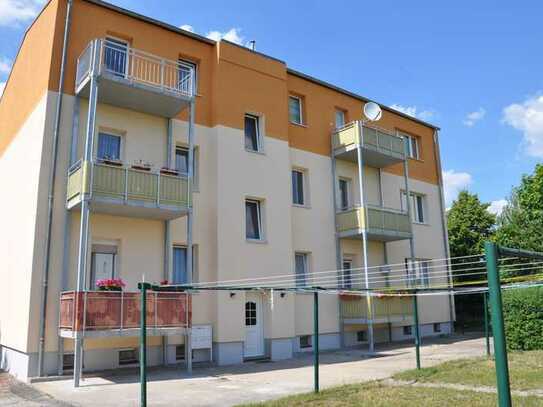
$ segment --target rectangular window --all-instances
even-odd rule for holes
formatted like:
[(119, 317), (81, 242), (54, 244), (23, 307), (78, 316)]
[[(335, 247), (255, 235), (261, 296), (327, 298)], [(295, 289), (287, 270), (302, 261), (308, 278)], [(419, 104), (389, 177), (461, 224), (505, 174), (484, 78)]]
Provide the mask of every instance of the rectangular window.
[(410, 158), (415, 159), (419, 159), (420, 155), (418, 137), (403, 133), (399, 132), (399, 135), (405, 138), (406, 138), (407, 144), (407, 156)]
[(103, 279), (111, 279), (115, 277), (116, 269), (117, 246), (99, 245), (93, 245), (91, 256), (91, 279), (90, 283), (91, 289), (97, 289), (96, 282)]
[(138, 352), (136, 348), (134, 348), (130, 349), (120, 350), (118, 354), (118, 364), (121, 365), (128, 365), (137, 364), (139, 363)]
[(304, 172), (300, 170), (292, 170), (292, 188), (293, 204), (298, 205), (305, 205), (304, 186)]
[(343, 210), (347, 210), (350, 206), (350, 181), (345, 179), (339, 179), (339, 187), (340, 209)]
[(343, 284), (343, 288), (349, 289), (352, 288), (352, 261), (350, 260), (344, 260), (342, 264)]
[(176, 147), (175, 154), (175, 167), (177, 171), (181, 174), (187, 174), (188, 172), (188, 161), (189, 149), (185, 147)]
[[(188, 283), (187, 266), (187, 248), (183, 246), (173, 246), (173, 284), (184, 284)], [(192, 269), (192, 282), (196, 282), (195, 270), (197, 270), (197, 246), (193, 244)]]
[(335, 126), (336, 128), (340, 128), (344, 126), (345, 124), (345, 112), (342, 110), (336, 109), (335, 114)]
[(71, 354), (63, 354), (63, 370), (73, 370), (74, 366), (74, 355), (73, 353)]
[(430, 261), (427, 259), (406, 259), (406, 263), (407, 273), (408, 280), (411, 286), (425, 287), (429, 287), (429, 267)]
[[(197, 94), (197, 81), (198, 77), (197, 64), (191, 61), (179, 59), (179, 79), (178, 90), (188, 93)], [(193, 73), (192, 82), (191, 81), (191, 73)]]
[(441, 331), (441, 324), (439, 323), (434, 323), (433, 326), (433, 332), (436, 333), (440, 333)]
[(246, 217), (246, 238), (253, 240), (262, 240), (263, 233), (262, 232), (262, 225), (261, 202), (257, 200), (246, 199), (245, 203)]
[(125, 77), (126, 75), (128, 47), (128, 42), (108, 37), (106, 40), (104, 48), (104, 65), (106, 70), (116, 76)]
[(185, 345), (183, 344), (176, 346), (176, 360), (185, 360)]
[(406, 336), (411, 336), (412, 334), (412, 327), (410, 326), (404, 326), (403, 329), (403, 335)]
[[(414, 193), (410, 193), (410, 203), (409, 209), (411, 214), (411, 218), (413, 222), (418, 223), (426, 223), (426, 215), (425, 211), (426, 205), (426, 199), (425, 195)], [(401, 198), (402, 210), (407, 210), (406, 194), (403, 190), (401, 193)]]
[(357, 342), (366, 342), (367, 340), (367, 335), (366, 331), (360, 330), (362, 331), (357, 331)]
[(307, 348), (311, 348), (312, 346), (312, 339), (311, 335), (303, 335), (299, 337), (300, 348), (302, 349)]
[(261, 147), (259, 129), (259, 117), (254, 115), (246, 114), (245, 117), (245, 125), (244, 129), (245, 139), (245, 148), (250, 151), (254, 151), (256, 152), (261, 151)]
[(302, 99), (296, 96), (289, 96), (289, 119), (291, 123), (299, 124), (303, 124), (302, 105)]
[(103, 133), (99, 133), (98, 138), (98, 145), (97, 158), (103, 160), (120, 160), (121, 152), (121, 136)]
[(306, 280), (308, 272), (308, 257), (307, 253), (295, 253), (295, 266), (296, 286), (301, 287), (306, 286), (307, 282)]

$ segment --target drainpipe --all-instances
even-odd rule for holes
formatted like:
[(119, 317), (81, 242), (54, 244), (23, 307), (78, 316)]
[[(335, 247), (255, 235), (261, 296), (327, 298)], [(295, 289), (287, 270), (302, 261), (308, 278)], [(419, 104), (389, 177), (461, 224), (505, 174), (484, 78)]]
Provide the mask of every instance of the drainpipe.
[(43, 276), (41, 293), (42, 299), (40, 310), (39, 343), (38, 354), (38, 375), (42, 378), (44, 367), (45, 337), (46, 325), (47, 303), (50, 262), (51, 242), (52, 223), (54, 204), (54, 194), (55, 190), (54, 186), (56, 174), (58, 144), (64, 84), (65, 68), (65, 64), (71, 19), (72, 0), (67, 0), (67, 5), (60, 70), (58, 93), (55, 115), (52, 146), (51, 167), (49, 181), (48, 204), (47, 226), (46, 237), (46, 251), (44, 260), (45, 264)]
[[(450, 261), (450, 253), (447, 224), (446, 219), (445, 202), (444, 198), (443, 185), (442, 171), (439, 144), (439, 136), (437, 128), (434, 132), (434, 148), (435, 152), (438, 177), (438, 183), (440, 199), (441, 218), (444, 250), (447, 260), (449, 286), (452, 287), (453, 282)], [(454, 327), (455, 312), (454, 309), (453, 297), (451, 293), (449, 297), (449, 302), (451, 326), (451, 333), (453, 333)]]

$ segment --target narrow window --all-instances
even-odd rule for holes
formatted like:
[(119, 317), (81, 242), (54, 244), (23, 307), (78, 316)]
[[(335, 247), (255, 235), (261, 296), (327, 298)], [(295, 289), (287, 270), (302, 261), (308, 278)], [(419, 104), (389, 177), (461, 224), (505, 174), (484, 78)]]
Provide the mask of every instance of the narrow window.
[(410, 326), (404, 326), (403, 329), (403, 335), (406, 336), (411, 336), (412, 334), (412, 327)]
[(348, 209), (350, 205), (349, 189), (349, 181), (344, 179), (339, 179), (339, 187), (340, 209), (342, 210), (346, 210)]
[[(177, 86), (178, 90), (185, 93), (196, 94), (197, 92), (197, 81), (198, 77), (197, 72), (197, 64), (191, 61), (180, 59), (178, 60), (179, 67), (179, 82)], [(166, 85), (170, 85), (167, 82)]]
[(74, 355), (73, 353), (71, 354), (63, 354), (63, 370), (73, 370), (74, 366)]
[(350, 260), (344, 260), (342, 264), (343, 280), (343, 287), (347, 289), (353, 288), (352, 287), (352, 261)]
[(259, 117), (247, 114), (245, 116), (245, 127), (244, 131), (245, 135), (245, 148), (250, 151), (260, 151), (261, 149), (260, 145), (259, 124)]
[(104, 65), (106, 70), (116, 76), (125, 77), (126, 75), (128, 47), (128, 42), (108, 37), (105, 42), (104, 49)]
[(312, 340), (311, 335), (303, 335), (299, 337), (300, 348), (304, 349), (305, 348), (311, 348), (312, 346)]
[(188, 172), (188, 161), (189, 149), (184, 147), (176, 147), (175, 154), (175, 166), (177, 171), (181, 174), (187, 174)]
[(336, 128), (340, 128), (344, 126), (345, 124), (345, 112), (342, 110), (337, 109), (335, 112), (335, 124)]
[(419, 152), (418, 141), (417, 137), (411, 136), (409, 136), (409, 154), (410, 158), (417, 159), (419, 159)]
[(253, 240), (262, 240), (262, 230), (261, 209), (261, 205), (260, 201), (249, 199), (245, 201), (246, 219), (246, 238)]
[(91, 256), (91, 289), (97, 289), (96, 281), (104, 279), (111, 279), (115, 277), (116, 269), (117, 246), (99, 245), (93, 245)]
[(441, 324), (439, 323), (434, 323), (433, 326), (433, 332), (436, 333), (440, 333), (441, 331)]
[(301, 98), (294, 96), (289, 96), (289, 118), (290, 122), (297, 124), (303, 124), (302, 107), (302, 102)]
[(245, 325), (248, 326), (253, 326), (257, 325), (257, 312), (256, 303), (253, 301), (247, 301), (245, 304)]
[(295, 265), (296, 287), (302, 287), (307, 285), (307, 280), (306, 282), (308, 271), (308, 257), (307, 253), (295, 253)]
[(110, 160), (119, 161), (121, 154), (121, 137), (117, 135), (108, 134), (104, 133), (99, 133), (98, 138), (98, 145), (97, 158), (103, 160)]
[(176, 360), (185, 360), (185, 345), (183, 344), (181, 344), (176, 346)]
[(305, 205), (304, 188), (304, 172), (300, 170), (292, 170), (292, 188), (293, 204), (300, 205)]
[[(184, 284), (188, 283), (187, 266), (187, 248), (183, 246), (173, 246), (173, 284)], [(192, 282), (195, 282), (195, 271), (197, 268), (197, 256), (196, 258), (197, 249), (196, 245), (193, 245), (192, 268)]]
[[(411, 218), (413, 222), (418, 223), (425, 223), (426, 219), (425, 210), (426, 205), (425, 200), (425, 196), (420, 194), (414, 193), (410, 193), (409, 205), (409, 209), (411, 213)], [(402, 210), (407, 210), (406, 194), (403, 190), (401, 193), (401, 198)]]

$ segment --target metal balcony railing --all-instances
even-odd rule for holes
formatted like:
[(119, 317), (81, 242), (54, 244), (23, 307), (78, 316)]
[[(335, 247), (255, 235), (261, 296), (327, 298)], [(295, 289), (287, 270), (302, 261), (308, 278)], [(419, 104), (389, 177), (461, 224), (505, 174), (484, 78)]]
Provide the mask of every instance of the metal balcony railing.
[(93, 53), (96, 48), (99, 60), (97, 66), (97, 75), (105, 75), (111, 78), (125, 80), (190, 98), (194, 95), (194, 69), (191, 65), (178, 61), (173, 61), (115, 42), (104, 39), (95, 39), (89, 43), (77, 60), (76, 83), (77, 90), (89, 75), (93, 65)]
[[(80, 292), (68, 291), (61, 293), (60, 304), (59, 329), (70, 333), (79, 332), (97, 336), (101, 334), (115, 336), (138, 334), (133, 330), (139, 330), (140, 326), (141, 294), (137, 292), (107, 291), (84, 291)], [(149, 292), (147, 296), (147, 327), (154, 330), (167, 329), (180, 329), (190, 327), (192, 318), (191, 299), (190, 295), (185, 293)]]
[[(376, 322), (400, 322), (412, 320), (413, 314), (413, 305), (411, 297), (385, 297), (381, 298), (373, 297), (372, 301), (374, 313), (372, 319)], [(362, 320), (368, 320), (368, 314), (367, 301), (365, 297), (355, 296), (342, 296), (341, 301), (341, 308), (343, 319)]]
[(375, 232), (406, 234), (411, 234), (411, 227), (408, 215), (405, 211), (370, 205), (363, 207), (357, 207), (344, 211), (338, 212), (336, 215), (338, 232), (343, 232), (351, 230), (357, 230), (366, 229)]

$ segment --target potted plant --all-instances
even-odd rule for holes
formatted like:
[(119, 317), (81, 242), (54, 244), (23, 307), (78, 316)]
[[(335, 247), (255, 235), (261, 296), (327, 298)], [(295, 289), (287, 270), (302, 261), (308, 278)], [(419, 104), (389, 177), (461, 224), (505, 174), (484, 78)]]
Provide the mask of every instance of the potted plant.
[(125, 287), (125, 283), (122, 279), (118, 278), (119, 279), (103, 279), (97, 280), (96, 285), (99, 291), (122, 291), (123, 287)]
[(172, 168), (164, 167), (163, 166), (160, 170), (160, 173), (164, 175), (178, 176), (179, 175), (177, 170)]
[(143, 161), (144, 160), (140, 160), (136, 162), (135, 161), (132, 165), (132, 168), (141, 171), (147, 171), (147, 172), (151, 170), (151, 164), (148, 163)]
[(115, 166), (119, 167), (123, 165), (121, 161), (118, 159), (107, 155), (97, 160), (100, 162), (107, 165)]

